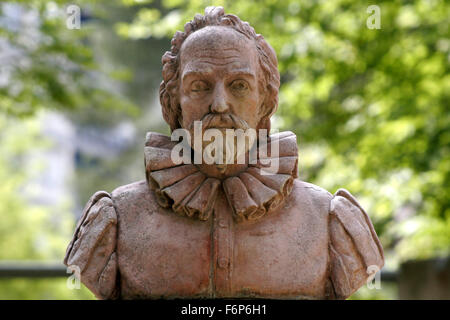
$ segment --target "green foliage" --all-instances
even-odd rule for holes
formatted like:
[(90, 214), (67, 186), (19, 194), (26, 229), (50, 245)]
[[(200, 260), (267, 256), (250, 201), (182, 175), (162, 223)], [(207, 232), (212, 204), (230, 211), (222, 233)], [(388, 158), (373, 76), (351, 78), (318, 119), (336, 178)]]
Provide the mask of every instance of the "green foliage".
[[(70, 206), (62, 199), (60, 204), (54, 206), (42, 205), (32, 201), (33, 190), (36, 186), (33, 182), (46, 166), (34, 155), (50, 146), (47, 140), (41, 136), (38, 121), (33, 118), (22, 121), (0, 114), (0, 152), (2, 156), (0, 160), (0, 213), (0, 260), (39, 260), (62, 261), (66, 246), (71, 237), (74, 227), (73, 217), (70, 210)], [(50, 280), (42, 280), (16, 279), (8, 280), (0, 279), (0, 299), (52, 299), (89, 298), (93, 297), (86, 289), (80, 290), (69, 290), (66, 285), (67, 279)]]
[(60, 279), (22, 279), (0, 280), (0, 300), (7, 300), (65, 300), (69, 299), (74, 300), (84, 299), (82, 300), (95, 299), (95, 296), (84, 286), (82, 284), (80, 289), (69, 290), (66, 285), (67, 279), (64, 278)]
[[(112, 79), (127, 80), (126, 70), (113, 70), (110, 75), (98, 66), (92, 52), (88, 37), (92, 31), (88, 26), (79, 30), (66, 29), (65, 1), (35, 1), (12, 1), (0, 4), (0, 57), (1, 61), (0, 72), (0, 157), (0, 234), (0, 260), (33, 260), (62, 262), (66, 247), (72, 236), (74, 228), (73, 206), (72, 199), (60, 199), (56, 205), (43, 205), (32, 196), (39, 184), (34, 182), (48, 165), (36, 156), (50, 147), (50, 143), (41, 134), (39, 115), (42, 109), (53, 109), (68, 111), (97, 109), (108, 112), (112, 116), (118, 114), (137, 115), (139, 109), (127, 99), (111, 89)], [(80, 290), (69, 290), (66, 285), (67, 278), (57, 279), (22, 279), (0, 280), (0, 299), (90, 299), (94, 296), (84, 287)], [(18, 11), (21, 19), (15, 18)]]
[(380, 282), (380, 287), (378, 290), (376, 287), (369, 289), (366, 285), (362, 287), (355, 293), (348, 300), (390, 300), (397, 299), (398, 295), (397, 291), (397, 287), (394, 283), (390, 283)]
[[(104, 71), (98, 68), (87, 38), (92, 31), (88, 26), (81, 29), (67, 29), (66, 24), (67, 15), (65, 9), (67, 5), (65, 1), (53, 1), (36, 0), (28, 2), (20, 1), (11, 1), (0, 5), (0, 17), (4, 19), (4, 23), (0, 24), (0, 40), (5, 59), (2, 74), (8, 85), (0, 85), (0, 112), (21, 117), (33, 115), (36, 110), (44, 108), (48, 109), (71, 110), (93, 107), (103, 109), (103, 111), (118, 110), (135, 115), (139, 111), (129, 100), (117, 93), (113, 93), (106, 85), (112, 80)], [(16, 21), (7, 13), (11, 11), (16, 12), (20, 11), (22, 15), (20, 20)], [(87, 1), (79, 1), (79, 5), (84, 4), (88, 7)]]

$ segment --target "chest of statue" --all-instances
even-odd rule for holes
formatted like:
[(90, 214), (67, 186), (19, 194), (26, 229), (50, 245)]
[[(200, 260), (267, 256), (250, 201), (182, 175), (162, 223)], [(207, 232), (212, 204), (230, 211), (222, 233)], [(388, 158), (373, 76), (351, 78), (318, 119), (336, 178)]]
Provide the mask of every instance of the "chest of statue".
[(327, 207), (304, 196), (302, 200), (295, 196), (299, 188), (295, 183), (291, 196), (277, 211), (261, 219), (251, 223), (236, 223), (232, 217), (231, 210), (222, 191), (220, 191), (214, 205), (214, 213), (208, 221), (201, 221), (179, 216), (171, 210), (161, 208), (156, 202), (153, 194), (142, 184), (142, 192), (122, 193), (114, 198), (118, 217), (118, 236), (117, 251), (120, 276), (120, 290), (122, 298), (126, 298), (227, 297), (305, 298), (323, 298), (326, 291), (326, 281), (328, 274), (328, 245), (327, 226)]

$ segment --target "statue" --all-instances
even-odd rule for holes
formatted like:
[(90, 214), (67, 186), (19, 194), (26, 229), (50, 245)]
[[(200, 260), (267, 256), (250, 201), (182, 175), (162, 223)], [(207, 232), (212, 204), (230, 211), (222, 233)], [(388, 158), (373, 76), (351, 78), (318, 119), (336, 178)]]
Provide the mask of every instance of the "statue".
[[(87, 204), (66, 252), (65, 265), (78, 267), (81, 272), (81, 280), (99, 299), (214, 298), (256, 298), (345, 299), (363, 285), (371, 275), (368, 270), (380, 270), (384, 263), (383, 250), (368, 215), (348, 191), (340, 189), (333, 195), (318, 186), (297, 179), (298, 154), (296, 136), (291, 132), (283, 132), (268, 136), (270, 118), (277, 109), (280, 80), (275, 51), (251, 26), (234, 15), (225, 14), (222, 7), (207, 7), (204, 16), (198, 14), (173, 37), (171, 50), (164, 54), (160, 99), (164, 118), (174, 134), (180, 130), (184, 141), (172, 141), (171, 137), (156, 133), (148, 133), (144, 150), (146, 180), (119, 187), (111, 193), (100, 191), (94, 194)], [(218, 137), (231, 131), (253, 130), (260, 134), (252, 141), (248, 135), (244, 148), (233, 139), (224, 143), (231, 149), (212, 148), (206, 152), (213, 139), (222, 142)], [(189, 162), (194, 158), (202, 160), (202, 151), (214, 161)], [(209, 129), (213, 130), (208, 139), (191, 138), (197, 134), (206, 135)], [(256, 160), (248, 155), (255, 149), (257, 153)], [(278, 165), (269, 167), (267, 160)]]

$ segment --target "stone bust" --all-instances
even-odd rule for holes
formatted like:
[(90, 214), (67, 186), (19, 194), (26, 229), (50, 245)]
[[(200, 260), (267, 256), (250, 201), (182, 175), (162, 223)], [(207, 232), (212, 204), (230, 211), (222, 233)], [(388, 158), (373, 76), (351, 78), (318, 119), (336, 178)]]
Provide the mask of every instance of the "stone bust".
[[(340, 189), (333, 195), (318, 186), (297, 179), (298, 150), (296, 136), (290, 131), (263, 136), (259, 135), (256, 141), (244, 148), (244, 161), (239, 163), (220, 161), (224, 157), (235, 160), (238, 153), (211, 153), (218, 162), (195, 164), (186, 161), (207, 147), (190, 142), (189, 147), (194, 152), (180, 163), (173, 158), (173, 149), (180, 145), (169, 136), (148, 132), (144, 149), (146, 180), (119, 187), (110, 193), (99, 191), (88, 201), (67, 250), (64, 262), (68, 266), (79, 266), (81, 273), (81, 281), (100, 299), (243, 298), (345, 299), (366, 283), (370, 275), (367, 271), (369, 267), (381, 269), (384, 263), (383, 250), (368, 215), (348, 191)], [(164, 54), (160, 99), (164, 118), (173, 132), (182, 129), (195, 135), (195, 122), (202, 122), (201, 134), (208, 128), (223, 132), (229, 129), (252, 129), (262, 132), (270, 131), (270, 118), (277, 109), (280, 80), (275, 51), (247, 22), (243, 22), (235, 15), (225, 14), (222, 7), (207, 7), (204, 15), (198, 15), (173, 37), (171, 50)], [(249, 150), (260, 150), (264, 146), (277, 146), (277, 152), (259, 153), (256, 161), (249, 162)], [(275, 171), (265, 172), (268, 159), (277, 163)]]

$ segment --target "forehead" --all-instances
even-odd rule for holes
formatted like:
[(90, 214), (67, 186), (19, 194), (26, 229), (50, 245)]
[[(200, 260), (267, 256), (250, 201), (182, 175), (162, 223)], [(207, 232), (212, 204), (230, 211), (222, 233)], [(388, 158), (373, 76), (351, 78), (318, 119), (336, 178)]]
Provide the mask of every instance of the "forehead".
[(235, 30), (229, 27), (214, 26), (212, 27), (207, 27), (195, 32), (188, 37), (183, 44), (180, 51), (180, 66), (182, 74), (189, 71), (198, 72), (207, 72), (213, 70), (221, 69), (225, 71), (232, 69), (239, 69), (253, 73), (256, 73), (257, 64), (258, 58), (254, 41), (247, 38)]

